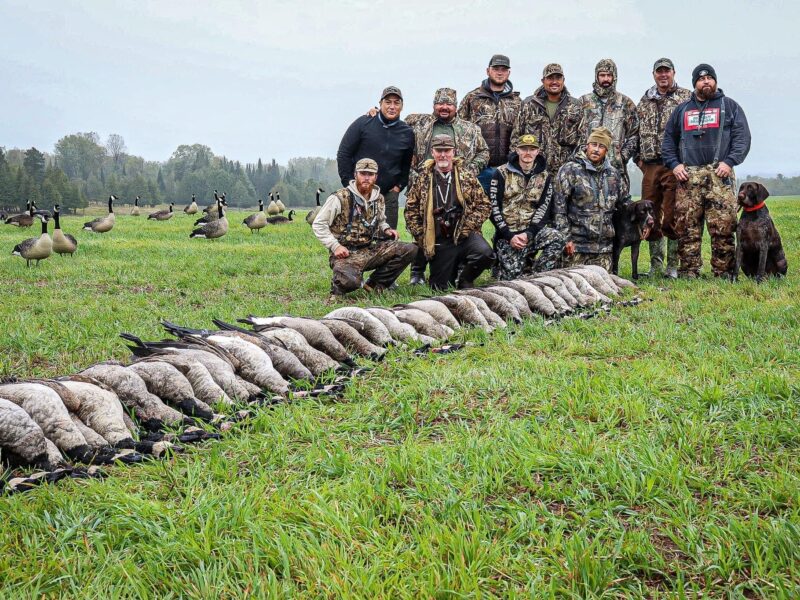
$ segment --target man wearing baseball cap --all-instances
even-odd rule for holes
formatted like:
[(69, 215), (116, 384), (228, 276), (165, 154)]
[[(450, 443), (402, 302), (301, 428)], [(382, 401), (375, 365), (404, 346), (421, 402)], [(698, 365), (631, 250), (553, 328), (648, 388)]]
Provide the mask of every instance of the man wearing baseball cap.
[(493, 268), (494, 277), (501, 280), (515, 279), (524, 274), (549, 270), (556, 268), (565, 245), (565, 238), (553, 225), (553, 178), (547, 169), (545, 157), (541, 154), (537, 137), (531, 134), (524, 134), (516, 140), (516, 151), (512, 152), (507, 163), (496, 169), (490, 184), (491, 220), (495, 227), (494, 248), (497, 258)]
[(509, 79), (510, 73), (510, 60), (506, 55), (496, 54), (490, 59), (486, 72), (487, 78), (483, 80), (480, 86), (465, 95), (458, 108), (458, 116), (477, 125), (480, 129), (489, 150), (489, 161), (477, 177), (487, 193), (494, 169), (506, 163), (508, 158), (512, 130), (518, 114), (521, 102), (519, 92), (514, 91), (512, 83)]
[[(391, 286), (416, 255), (417, 248), (414, 244), (399, 242), (399, 233), (386, 222), (384, 199), (376, 182), (379, 171), (378, 163), (370, 158), (361, 158), (355, 165), (354, 178), (349, 181), (348, 185), (329, 196), (312, 223), (312, 228), (317, 238), (330, 252), (329, 262), (333, 272), (331, 291), (332, 296), (339, 296), (362, 287), (371, 291), (380, 291)], [(368, 280), (363, 282), (364, 271), (373, 271)]]
[(550, 63), (544, 67), (540, 87), (522, 102), (512, 135), (512, 151), (516, 140), (525, 133), (535, 135), (541, 145), (540, 151), (546, 159), (548, 172), (555, 176), (560, 168), (574, 152), (579, 140), (580, 107), (577, 99), (571, 96), (565, 85), (564, 73), (560, 64)]
[(751, 140), (749, 127), (743, 109), (717, 87), (717, 75), (712, 65), (700, 64), (693, 70), (692, 79), (694, 90), (688, 100), (676, 107), (668, 120), (662, 145), (662, 157), (665, 166), (671, 169), (678, 181), (675, 204), (677, 231), (679, 238), (678, 252), (680, 263), (678, 276), (690, 278), (698, 277), (702, 266), (701, 249), (703, 226), (706, 222), (711, 239), (711, 265), (714, 276), (727, 277), (732, 276), (735, 259), (734, 234), (737, 222), (737, 200), (734, 192), (735, 182), (733, 168), (743, 162), (749, 152)]
[(655, 211), (654, 217), (655, 225), (648, 238), (650, 254), (650, 274), (655, 275), (663, 270), (664, 263), (665, 237), (667, 238), (667, 267), (665, 273), (670, 278), (677, 278), (677, 236), (674, 229), (674, 206), (677, 181), (671, 169), (662, 164), (661, 148), (666, 124), (674, 108), (689, 99), (691, 92), (676, 83), (674, 63), (668, 58), (660, 58), (654, 63), (653, 70), (654, 85), (645, 92), (637, 106), (637, 112), (639, 119), (639, 155), (633, 159), (643, 173), (642, 188), (642, 198), (653, 201)]
[(342, 185), (346, 186), (352, 177), (356, 162), (361, 158), (370, 157), (378, 163), (380, 170), (377, 183), (385, 199), (388, 223), (395, 229), (398, 225), (398, 199), (400, 191), (407, 186), (414, 146), (414, 133), (410, 126), (400, 119), (403, 103), (403, 94), (397, 86), (387, 86), (381, 94), (379, 108), (374, 116), (366, 115), (357, 118), (349, 127), (342, 138), (337, 154), (337, 166)]

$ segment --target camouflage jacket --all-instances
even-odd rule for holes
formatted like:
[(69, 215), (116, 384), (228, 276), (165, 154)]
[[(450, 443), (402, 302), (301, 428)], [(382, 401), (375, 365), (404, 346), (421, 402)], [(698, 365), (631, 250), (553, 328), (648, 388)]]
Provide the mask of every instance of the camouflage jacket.
[(631, 99), (616, 91), (609, 94), (608, 98), (602, 99), (594, 92), (586, 94), (579, 99), (581, 115), (580, 130), (580, 144), (585, 145), (592, 130), (600, 126), (607, 127), (611, 132), (613, 139), (612, 146), (609, 150), (607, 156), (612, 166), (619, 171), (620, 175), (627, 181), (627, 170), (626, 166), (629, 159), (638, 155), (639, 129), (639, 123), (636, 106)]
[(458, 109), (458, 117), (476, 124), (480, 129), (490, 153), (488, 166), (496, 167), (505, 163), (508, 159), (512, 132), (521, 104), (519, 92), (514, 92), (511, 82), (506, 82), (506, 89), (498, 95), (491, 91), (487, 79), (481, 85), (464, 96)]
[(574, 152), (579, 142), (580, 106), (577, 99), (573, 98), (565, 87), (553, 120), (549, 118), (545, 104), (547, 97), (544, 87), (540, 86), (534, 93), (523, 101), (512, 134), (511, 150), (515, 150), (515, 141), (520, 135), (529, 134), (536, 135), (543, 153), (547, 159), (547, 170), (555, 174)]
[(659, 94), (657, 86), (653, 86), (645, 92), (637, 107), (637, 111), (639, 122), (639, 146), (638, 157), (633, 157), (636, 161), (641, 160), (647, 162), (661, 161), (661, 148), (666, 125), (673, 110), (680, 104), (688, 100), (691, 95), (691, 91), (680, 87), (675, 84), (673, 88), (664, 95)]
[(619, 174), (607, 158), (598, 168), (590, 162), (584, 151), (580, 150), (575, 156), (562, 166), (556, 178), (554, 205), (554, 219), (556, 228), (570, 241), (574, 243), (577, 252), (586, 253), (611, 253), (614, 236), (613, 214), (617, 206), (630, 200), (622, 188)]
[(348, 186), (337, 191), (328, 198), (311, 224), (317, 238), (332, 252), (342, 245), (348, 248), (355, 248), (369, 244), (376, 234), (390, 228), (385, 219), (385, 202), (378, 186), (374, 186), (368, 200), (361, 196), (356, 187), (355, 182), (351, 180)]
[(495, 172), (490, 184), (491, 220), (497, 230), (496, 237), (509, 240), (516, 234), (527, 230), (530, 239), (550, 222), (552, 217), (553, 193), (552, 177), (546, 169), (546, 159), (541, 153), (537, 156), (531, 173), (526, 176), (520, 169), (517, 154), (513, 153), (509, 162), (499, 167)]
[[(480, 173), (489, 162), (489, 150), (478, 126), (466, 120), (456, 117), (451, 122), (454, 133), (456, 147), (455, 155), (463, 159), (463, 169), (476, 175)], [(410, 115), (405, 121), (414, 128), (415, 138), (415, 149), (412, 161), (412, 170), (419, 174), (424, 164), (431, 156), (431, 140), (436, 119), (431, 113), (425, 115)]]
[[(435, 254), (435, 223), (433, 214), (434, 206), (434, 160), (428, 160), (423, 165), (421, 171), (408, 192), (405, 213), (406, 228), (429, 259)], [(462, 167), (463, 160), (456, 157), (453, 170), (453, 177), (456, 201), (462, 206), (463, 213), (454, 230), (454, 239), (456, 243), (467, 238), (470, 233), (475, 232), (481, 233), (482, 226), (489, 216), (490, 204), (476, 176)]]

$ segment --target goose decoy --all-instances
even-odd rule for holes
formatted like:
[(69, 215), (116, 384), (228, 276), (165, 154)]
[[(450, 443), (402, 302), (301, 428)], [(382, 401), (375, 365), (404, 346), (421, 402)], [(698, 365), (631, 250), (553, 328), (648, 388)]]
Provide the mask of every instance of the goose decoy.
[[(214, 210), (208, 211), (208, 208), (203, 210), (206, 214), (195, 221), (194, 225), (197, 226), (216, 220), (219, 218), (218, 210)], [(215, 190), (215, 208), (217, 201), (221, 201), (223, 209), (223, 215), (226, 214), (227, 203), (224, 192), (220, 197)]]
[(34, 216), (38, 215), (47, 217), (48, 219), (52, 219), (53, 216), (50, 210), (41, 210), (36, 206), (35, 201), (32, 202), (33, 214)]
[(316, 207), (307, 213), (305, 219), (308, 224), (311, 225), (319, 212), (321, 208), (320, 198), (320, 194), (324, 192), (323, 188), (318, 188), (316, 192)]
[(53, 251), (62, 256), (66, 254), (73, 255), (77, 248), (78, 243), (75, 237), (69, 234), (63, 233), (60, 226), (60, 205), (56, 204), (54, 208), (53, 216), (54, 220), (53, 241)]
[(280, 198), (280, 194), (278, 191), (276, 194), (277, 199), (276, 200), (276, 204), (278, 208), (280, 213), (283, 213), (286, 209), (286, 207), (282, 202)]
[(5, 224), (7, 224), (19, 227), (29, 227), (33, 225), (34, 219), (34, 205), (30, 201), (26, 203), (26, 212), (14, 215), (5, 219)]
[(259, 211), (250, 215), (243, 220), (243, 222), (251, 231), (251, 233), (258, 232), (264, 227), (266, 226), (268, 220), (264, 211), (263, 200), (259, 199)]
[(189, 237), (194, 238), (216, 239), (226, 235), (228, 228), (228, 221), (224, 214), (222, 199), (217, 199), (217, 219), (203, 224), (193, 230)]
[(288, 216), (279, 215), (267, 217), (266, 220), (269, 224), (278, 224), (285, 223), (293, 221), (293, 215), (295, 214), (295, 210), (293, 209), (289, 211)]
[(115, 215), (113, 211), (113, 202), (117, 199), (114, 195), (110, 195), (108, 201), (108, 214), (103, 217), (98, 218), (84, 224), (83, 230), (90, 231), (97, 233), (104, 233), (110, 231), (113, 227), (115, 223)]
[(140, 196), (136, 195), (134, 203), (134, 206), (131, 211), (131, 216), (140, 216), (140, 212), (139, 205)]
[(148, 215), (148, 220), (152, 220), (165, 221), (171, 219), (174, 213), (174, 202), (170, 203), (168, 210), (166, 209), (154, 212)]
[(16, 245), (12, 251), (12, 255), (24, 258), (29, 268), (32, 260), (36, 260), (37, 267), (40, 260), (48, 258), (52, 254), (53, 248), (53, 241), (47, 231), (48, 218), (44, 216), (38, 215), (42, 222), (42, 231), (39, 237), (27, 239)]
[(197, 204), (195, 194), (192, 194), (192, 199), (190, 204), (183, 208), (183, 212), (188, 215), (192, 215), (197, 213), (199, 209)]
[(270, 192), (270, 202), (267, 208), (267, 213), (271, 216), (277, 215), (281, 212), (279, 207), (277, 203), (275, 202), (274, 197), (272, 192)]

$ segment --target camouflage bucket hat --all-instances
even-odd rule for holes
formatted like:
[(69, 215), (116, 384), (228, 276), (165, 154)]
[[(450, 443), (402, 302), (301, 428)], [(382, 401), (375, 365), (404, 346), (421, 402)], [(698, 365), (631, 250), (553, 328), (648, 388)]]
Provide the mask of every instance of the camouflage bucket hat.
[(557, 74), (564, 75), (563, 70), (560, 64), (556, 63), (551, 63), (546, 65), (543, 71), (542, 77), (545, 78), (551, 75)]
[(588, 138), (587, 143), (591, 143), (594, 142), (603, 145), (606, 149), (610, 149), (613, 138), (610, 130), (605, 127), (598, 127), (593, 129)]
[(455, 89), (449, 88), (440, 88), (435, 92), (433, 104), (448, 104), (457, 105), (457, 94)]
[(432, 138), (431, 147), (433, 149), (442, 149), (455, 148), (455, 144), (452, 137), (447, 134), (438, 134)]
[(367, 158), (362, 158), (356, 163), (355, 168), (355, 172), (365, 172), (378, 173), (378, 167), (377, 163), (373, 159)]
[(526, 134), (519, 136), (516, 147), (528, 147), (539, 148), (540, 145), (536, 136), (532, 134)]

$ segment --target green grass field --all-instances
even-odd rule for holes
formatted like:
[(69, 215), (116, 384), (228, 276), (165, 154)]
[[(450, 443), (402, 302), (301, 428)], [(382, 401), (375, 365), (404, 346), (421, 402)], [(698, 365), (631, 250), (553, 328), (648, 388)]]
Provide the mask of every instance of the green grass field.
[[(512, 331), (466, 333), (467, 349), (444, 356), (417, 357), (396, 349), (370, 373), (350, 383), (343, 398), (304, 400), (265, 409), (217, 442), (190, 448), (183, 455), (139, 466), (106, 468), (111, 477), (101, 481), (69, 481), (0, 500), (0, 597), (153, 598), (448, 598), (653, 597), (798, 598), (800, 591), (800, 331), (798, 327), (800, 200), (774, 197), (769, 202), (789, 259), (790, 277), (768, 283), (658, 280), (641, 283), (645, 303), (590, 320), (570, 319), (548, 325), (537, 318)], [(302, 219), (252, 235), (240, 223), (246, 213), (231, 214), (232, 233), (218, 241), (188, 240), (192, 219), (181, 214), (163, 224), (120, 215), (113, 231), (101, 236), (78, 231), (85, 218), (63, 218), (63, 229), (76, 235), (81, 245), (74, 259), (53, 257), (33, 269), (9, 255), (14, 244), (39, 232), (0, 226), (2, 290), (0, 374), (54, 377), (102, 360), (128, 358), (118, 332), (129, 331), (147, 339), (161, 338), (160, 318), (198, 327), (251, 314), (321, 315), (334, 307), (325, 304), (330, 277), (326, 254)], [(399, 291), (361, 302), (390, 305), (413, 297), (404, 273)], [(625, 252), (622, 275), (631, 272)]]

